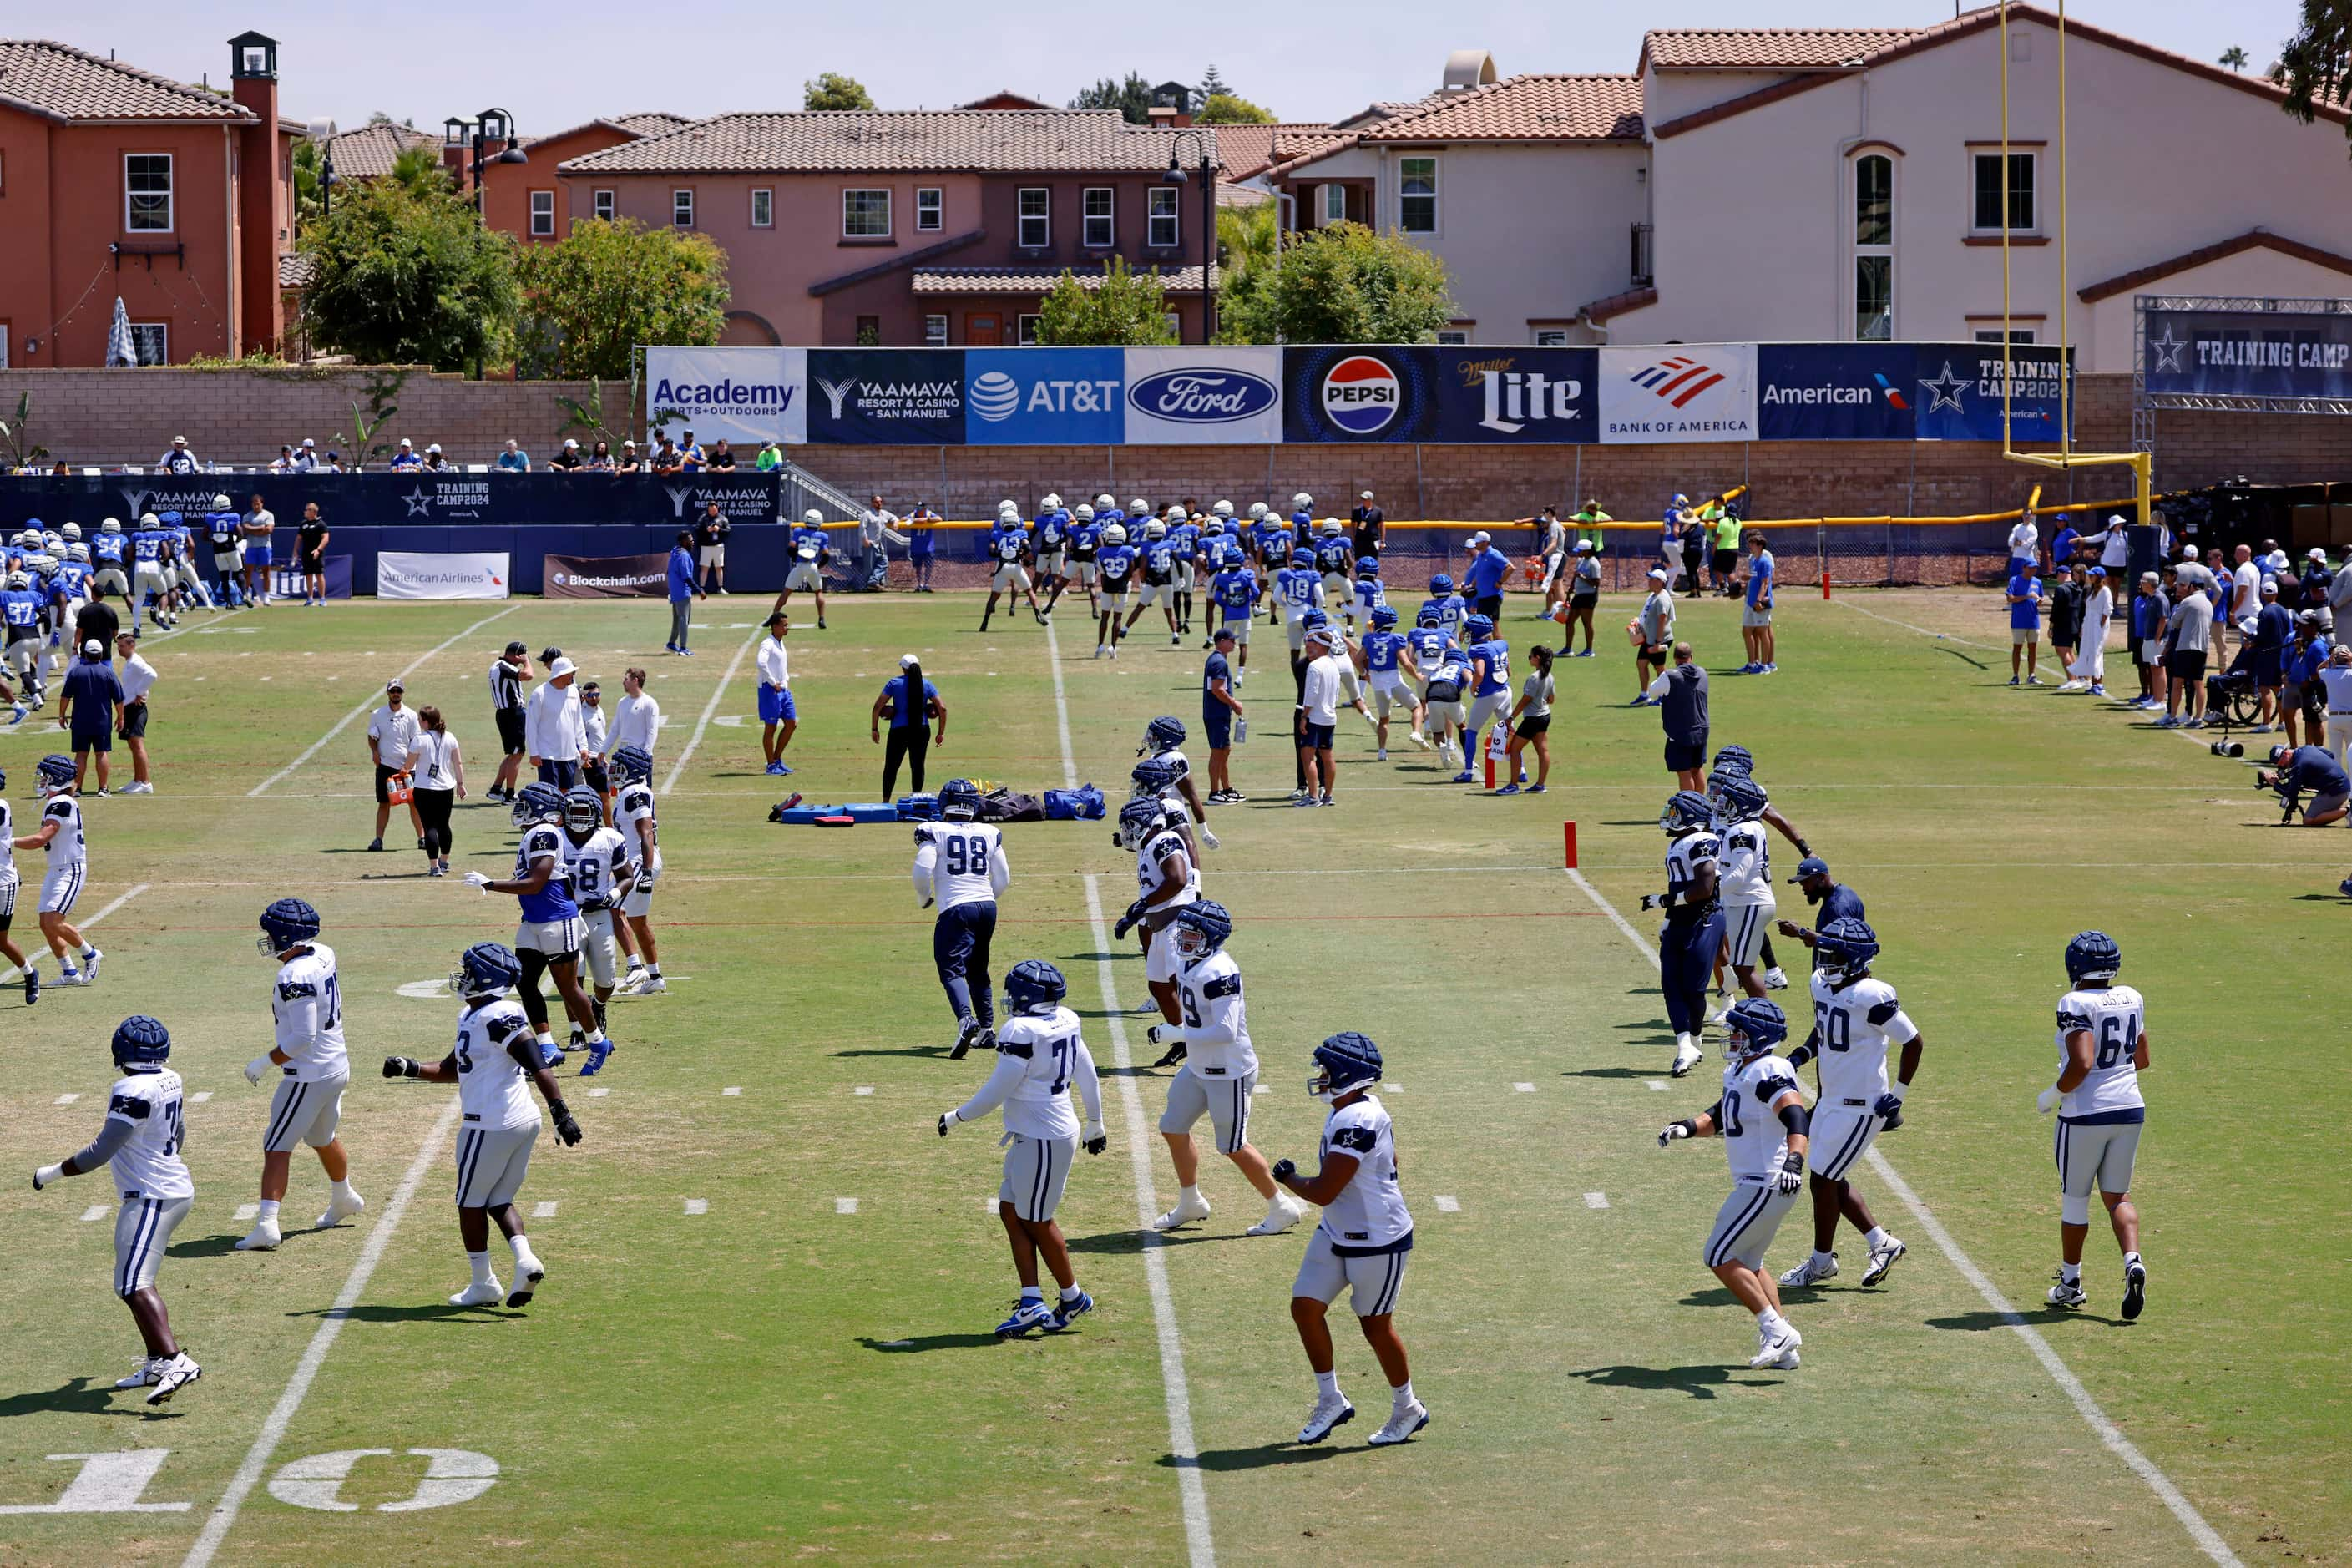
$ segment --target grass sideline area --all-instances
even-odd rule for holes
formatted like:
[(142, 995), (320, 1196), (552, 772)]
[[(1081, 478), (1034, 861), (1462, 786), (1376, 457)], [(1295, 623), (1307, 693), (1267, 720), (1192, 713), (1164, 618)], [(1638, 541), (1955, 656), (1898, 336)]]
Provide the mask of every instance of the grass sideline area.
[[(88, 802), (97, 985), (0, 994), (0, 1228), (12, 1261), (0, 1297), (0, 1510), (58, 1500), (84, 1455), (162, 1448), (139, 1500), (173, 1511), (0, 1514), (0, 1563), (184, 1563), (276, 1413), (284, 1419), (212, 1562), (371, 1565), (522, 1555), (570, 1563), (1192, 1562), (1149, 1272), (1165, 1266), (1213, 1555), (1228, 1563), (1418, 1563), (1461, 1541), (1492, 1562), (2185, 1563), (2208, 1556), (1874, 1169), (1859, 1184), (1910, 1253), (1882, 1289), (1857, 1289), (1859, 1237), (1842, 1236), (1844, 1278), (1788, 1300), (1806, 1352), (1797, 1373), (1748, 1373), (1753, 1328), (1696, 1258), (1727, 1182), (1719, 1143), (1654, 1145), (1658, 1126), (1713, 1100), (1723, 1053), (1671, 1084), (1665, 1031), (1638, 896), (1662, 885), (1658, 716), (1635, 709), (1622, 595), (1603, 602), (1599, 658), (1559, 662), (1549, 795), (1486, 798), (1342, 715), (1339, 809), (1291, 814), (1287, 670), (1262, 644), (1234, 776), (1253, 804), (1213, 810), (1204, 888), (1232, 910), (1262, 1071), (1251, 1139), (1311, 1169), (1322, 1110), (1305, 1093), (1312, 1043), (1351, 1026), (1380, 1040), (1416, 1246), (1397, 1315), (1433, 1424), (1402, 1449), (1366, 1449), (1383, 1385), (1342, 1308), (1333, 1326), (1358, 1422), (1318, 1448), (1289, 1445), (1314, 1394), (1286, 1307), (1306, 1236), (1244, 1237), (1262, 1206), (1223, 1160), (1203, 1161), (1213, 1218), (1161, 1241), (1139, 1232), (1132, 1148), (1142, 1138), (1158, 1210), (1174, 1198), (1156, 1122), (1169, 1073), (1118, 1065), (1086, 887), (1116, 915), (1134, 871), (1105, 823), (1014, 825), (994, 969), (1041, 955), (1062, 966), (1104, 1079), (1111, 1150), (1074, 1171), (1060, 1217), (1097, 1311), (1066, 1336), (999, 1344), (989, 1331), (1012, 1298), (990, 1129), (933, 1130), (988, 1069), (944, 1059), (952, 1034), (899, 826), (829, 832), (763, 823), (776, 798), (872, 799), (881, 765), (865, 715), (901, 651), (917, 651), (951, 710), (927, 785), (961, 773), (1036, 790), (1063, 784), (1062, 718), (1047, 634), (1020, 616), (977, 634), (979, 595), (834, 599), (828, 633), (794, 627), (795, 778), (762, 777), (750, 649), (764, 595), (698, 604), (696, 660), (651, 658), (661, 605), (373, 604), (192, 616), (153, 640), (157, 796)], [(2346, 838), (2281, 831), (2251, 772), (2097, 700), (2009, 689), (1999, 595), (1962, 591), (1782, 596), (1779, 676), (1714, 680), (1714, 742), (1749, 745), (1774, 801), (1868, 904), (1889, 980), (1928, 1042), (1905, 1127), (1879, 1147), (1934, 1219), (2241, 1563), (2352, 1561), (2342, 1174), (2326, 1117)], [(561, 646), (614, 696), (625, 664), (646, 663), (666, 714), (656, 784), (700, 736), (660, 806), (666, 868), (656, 912), (671, 995), (615, 1002), (612, 1068), (567, 1092), (587, 1142), (540, 1140), (520, 1204), (551, 1277), (528, 1310), (459, 1311), (446, 1089), (377, 1078), (382, 1055), (442, 1055), (458, 1005), (424, 992), (472, 941), (513, 939), (514, 902), (431, 880), (398, 823), (374, 856), (363, 718), (391, 675), (451, 716), (477, 798), (496, 763), (483, 673), (508, 637)], [(2065, 940), (2088, 925), (2114, 933), (2149, 1008), (2149, 1121), (2134, 1185), (2152, 1279), (2147, 1316), (2124, 1325), (2113, 1239), (2094, 1226), (2083, 1312), (2042, 1308), (2059, 1239), (2046, 1085)], [(142, 1009), (172, 1026), (198, 1196), (159, 1278), (175, 1328), (205, 1375), (159, 1415), (110, 1387), (139, 1347), (110, 1292), (111, 1195), (102, 1175), (34, 1193), (23, 1174), (86, 1143), (103, 1113), (109, 1032)], [(316, 1161), (298, 1152), (282, 1250), (240, 1255), (268, 1100), (238, 1069), (268, 1038), (269, 963), (253, 951), (258, 910), (285, 893), (316, 902), (340, 958), (354, 1073), (341, 1130), (369, 1214), (332, 1233), (297, 1230), (325, 1205)], [(1145, 719), (1168, 711), (1199, 733), (1199, 647), (1140, 635), (1110, 664), (1066, 604), (1055, 628), (1074, 771), (1119, 799)], [(282, 1399), (415, 1165), (416, 1190), (297, 1405)], [(460, 806), (454, 866), (505, 876), (515, 844), (503, 806)], [(497, 1479), (469, 1500), (405, 1510), (437, 1448), (488, 1456)], [(1682, 607), (1702, 663), (1738, 665), (1737, 608), (1710, 600)], [(20, 833), (43, 738), (0, 731)], [(290, 1463), (354, 1450), (335, 1510)], [(1141, 960), (1119, 942), (1107, 963), (1121, 1004), (1142, 996)], [(1773, 841), (1781, 913), (1805, 918), (1789, 845)], [(1767, 1260), (1784, 1269), (1806, 1250), (1802, 1202)], [(1560, 869), (1561, 820), (1577, 822), (1587, 891)], [(1801, 1039), (1811, 1019), (1801, 978), (1781, 1000)], [(1503, 636), (1548, 634), (1514, 598)]]

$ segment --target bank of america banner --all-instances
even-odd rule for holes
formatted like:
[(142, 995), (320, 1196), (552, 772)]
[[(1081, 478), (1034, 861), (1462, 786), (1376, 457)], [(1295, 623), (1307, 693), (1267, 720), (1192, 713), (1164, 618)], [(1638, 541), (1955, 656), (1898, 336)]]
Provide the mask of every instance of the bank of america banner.
[(804, 443), (807, 437), (807, 350), (793, 348), (690, 348), (650, 347), (646, 352), (648, 444), (666, 429), (675, 440), (689, 428), (705, 447), (721, 436), (748, 453), (769, 440), (790, 444)]
[(1603, 347), (1599, 353), (1601, 440), (1605, 443), (1644, 444), (1753, 440), (1757, 438), (1756, 346), (1752, 344), (1684, 345)]
[(1125, 351), (1125, 440), (1129, 444), (1272, 444), (1283, 440), (1283, 350), (1276, 347), (1129, 349)]
[(2352, 315), (2284, 312), (2150, 310), (2145, 312), (2144, 367), (2146, 389), (2152, 394), (2337, 400), (2352, 398)]

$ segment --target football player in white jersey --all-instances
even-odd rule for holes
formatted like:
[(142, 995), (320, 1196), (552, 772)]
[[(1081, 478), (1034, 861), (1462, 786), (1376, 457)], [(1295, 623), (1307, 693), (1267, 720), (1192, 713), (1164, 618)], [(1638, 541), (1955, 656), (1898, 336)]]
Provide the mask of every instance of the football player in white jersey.
[(1704, 795), (1681, 790), (1668, 799), (1660, 824), (1672, 841), (1665, 860), (1669, 881), (1664, 894), (1643, 894), (1641, 909), (1665, 912), (1658, 935), (1662, 994), (1676, 1045), (1669, 1076), (1684, 1077), (1703, 1058), (1698, 1042), (1706, 1021), (1705, 997), (1723, 934), (1717, 869), (1718, 840), (1712, 828), (1714, 810)]
[(1183, 812), (1155, 795), (1130, 800), (1121, 807), (1115, 841), (1135, 850), (1139, 893), (1114, 927), (1114, 939), (1124, 940), (1130, 931), (1142, 928), (1149, 999), (1136, 1007), (1138, 1014), (1157, 1014), (1171, 1025), (1178, 1020), (1175, 984), (1177, 965), (1167, 931), (1175, 913), (1202, 897), (1198, 862), (1183, 826)]
[(642, 747), (624, 746), (611, 753), (611, 770), (617, 787), (612, 821), (622, 836), (635, 879), (621, 906), (625, 926), (615, 929), (628, 959), (628, 973), (618, 989), (639, 996), (666, 993), (656, 942), (650, 927), (650, 907), (656, 883), (662, 868), (654, 793), (650, 780), (654, 758)]
[[(1864, 1234), (1870, 1259), (1861, 1282), (1864, 1287), (1878, 1285), (1906, 1252), (1906, 1245), (1877, 1224), (1852, 1181), (1852, 1173), (1880, 1131), (1899, 1113), (1924, 1054), (1924, 1038), (1902, 1008), (1894, 987), (1868, 972), (1880, 949), (1873, 930), (1863, 921), (1846, 918), (1830, 921), (1816, 937), (1816, 966), (1810, 980), (1815, 1023), (1807, 1041), (1786, 1058), (1792, 1069), (1817, 1058), (1821, 1088), (1811, 1125), (1810, 1179), (1814, 1221), (1814, 1247), (1808, 1260), (1779, 1277), (1782, 1288), (1808, 1288), (1837, 1276), (1840, 1268), (1832, 1247), (1841, 1215)], [(1890, 1083), (1886, 1059), (1890, 1046), (1902, 1047), (1895, 1079)]]
[(1810, 1121), (1793, 1069), (1772, 1048), (1787, 1037), (1787, 1023), (1780, 1008), (1767, 998), (1742, 998), (1729, 1012), (1722, 1096), (1706, 1111), (1666, 1125), (1657, 1135), (1662, 1150), (1679, 1139), (1723, 1135), (1734, 1189), (1720, 1209), (1702, 1253), (1702, 1260), (1732, 1294), (1758, 1318), (1759, 1351), (1748, 1363), (1751, 1369), (1798, 1367), (1802, 1336), (1782, 1317), (1775, 1278), (1763, 1268), (1764, 1255), (1803, 1181)]
[[(1150, 720), (1136, 753), (1144, 760), (1131, 773), (1136, 795), (1157, 794), (1188, 815), (1200, 830), (1199, 840), (1209, 848), (1221, 848), (1221, 842), (1206, 826), (1206, 805), (1192, 777), (1188, 758), (1181, 749), (1188, 735), (1183, 721), (1169, 714)], [(1167, 782), (1146, 783), (1144, 763), (1160, 763), (1171, 776)]]
[(1233, 920), (1221, 904), (1198, 899), (1181, 907), (1158, 942), (1171, 958), (1181, 1018), (1150, 1026), (1150, 1043), (1183, 1047), (1183, 1063), (1170, 1082), (1165, 1110), (1157, 1124), (1170, 1149), (1180, 1192), (1176, 1206), (1151, 1222), (1154, 1229), (1165, 1232), (1210, 1215), (1211, 1206), (1198, 1188), (1199, 1156), (1192, 1131), (1204, 1114), (1210, 1117), (1217, 1150), (1227, 1156), (1268, 1205), (1265, 1217), (1246, 1229), (1248, 1235), (1278, 1235), (1294, 1226), (1306, 1209), (1278, 1188), (1265, 1157), (1247, 1141), (1247, 1125), (1258, 1066), (1248, 1031), (1239, 964), (1223, 950)]
[[(0, 957), (15, 966), (22, 973), (26, 1005), (37, 1005), (39, 994), (39, 982), (30, 961), (11, 937), (11, 929), (20, 888), (19, 875), (15, 862), (13, 811), (4, 794), (0, 794)], [(5, 792), (5, 771), (0, 769), (0, 791)]]
[(935, 968), (957, 1021), (959, 1033), (950, 1058), (961, 1060), (976, 1043), (984, 1050), (993, 1047), (994, 1008), (989, 983), (990, 951), (997, 918), (996, 899), (1009, 886), (1009, 868), (999, 827), (977, 822), (981, 794), (969, 780), (959, 778), (943, 784), (938, 796), (941, 822), (915, 826), (916, 852), (910, 875), (923, 909), (937, 906), (933, 941)]
[[(1778, 906), (1771, 882), (1769, 841), (1761, 816), (1769, 803), (1765, 790), (1749, 776), (1736, 774), (1711, 780), (1710, 796), (1720, 813), (1722, 826), (1717, 863), (1724, 912), (1725, 936), (1719, 962), (1728, 963), (1742, 992), (1748, 996), (1763, 996), (1768, 989), (1758, 970)], [(1716, 1015), (1718, 1023), (1728, 1011)]]
[(1413, 1247), (1412, 1221), (1401, 1193), (1391, 1117), (1372, 1092), (1384, 1069), (1377, 1044), (1360, 1033), (1349, 1031), (1328, 1037), (1315, 1051), (1309, 1092), (1330, 1108), (1320, 1137), (1318, 1172), (1304, 1177), (1287, 1158), (1272, 1168), (1276, 1182), (1323, 1211), (1293, 1286), (1291, 1312), (1317, 1384), (1317, 1401), (1297, 1441), (1315, 1444), (1355, 1414), (1338, 1383), (1334, 1344), (1327, 1321), (1328, 1306), (1346, 1288), (1361, 1330), (1391, 1388), (1391, 1416), (1369, 1440), (1374, 1447), (1402, 1443), (1427, 1425), (1430, 1412), (1414, 1395), (1407, 1352), (1392, 1323), (1408, 1255)]
[(157, 1269), (173, 1234), (193, 1205), (194, 1184), (180, 1152), (184, 1139), (183, 1079), (167, 1066), (171, 1040), (163, 1025), (149, 1016), (127, 1017), (113, 1033), (110, 1050), (120, 1076), (110, 1092), (106, 1119), (98, 1136), (89, 1146), (59, 1163), (38, 1167), (32, 1177), (37, 1191), (59, 1179), (109, 1167), (111, 1187), (122, 1195), (115, 1229), (114, 1291), (129, 1308), (144, 1342), (145, 1355), (132, 1373), (114, 1384), (117, 1389), (150, 1388), (145, 1403), (159, 1406), (202, 1375), (201, 1368), (183, 1352), (173, 1332), (164, 1303), (155, 1286)]
[[(38, 906), (38, 922), (46, 943), (60, 963), (60, 983), (68, 985), (95, 984), (103, 953), (89, 942), (68, 920), (88, 877), (85, 818), (75, 797), (75, 763), (69, 755), (50, 752), (36, 764), (36, 791), (42, 799), (40, 826), (34, 834), (12, 839), (15, 850), (45, 849), (47, 860)], [(37, 991), (37, 954), (25, 962), (28, 996)], [(75, 966), (77, 951), (83, 967)]]
[(2146, 1114), (2137, 1076), (2149, 1069), (2150, 1053), (2143, 998), (2133, 987), (2115, 984), (2121, 962), (2120, 945), (2101, 931), (2085, 931), (2070, 941), (2064, 956), (2072, 987), (2058, 1005), (2056, 1040), (2062, 1067), (2057, 1080), (2038, 1096), (2040, 1112), (2059, 1111), (2054, 1147), (2062, 1191), (2062, 1259), (2058, 1280), (2046, 1296), (2052, 1306), (2080, 1307), (2086, 1301), (2079, 1272), (2088, 1230), (2090, 1193), (2095, 1184), (2122, 1252), (2126, 1287), (2120, 1310), (2125, 1320), (2137, 1320), (2145, 1306), (2147, 1270), (2139, 1248), (2137, 1211), (2127, 1194)]
[(350, 1185), (348, 1156), (338, 1136), (342, 1099), (350, 1079), (335, 952), (318, 940), (322, 923), (314, 906), (291, 897), (274, 901), (260, 914), (257, 949), (278, 964), (272, 998), (275, 1045), (246, 1065), (246, 1076), (257, 1088), (268, 1075), (278, 1074), (263, 1142), (264, 1156), (257, 1224), (236, 1246), (237, 1250), (268, 1250), (280, 1245), (279, 1208), (289, 1184), (292, 1152), (299, 1142), (310, 1144), (331, 1183), (331, 1200), (315, 1228), (328, 1229), (364, 1211), (366, 1205)]
[(551, 1020), (539, 983), (542, 975), (551, 978), (570, 1020), (584, 1031), (590, 1059), (583, 1073), (600, 1069), (613, 1050), (592, 999), (578, 979), (578, 959), (585, 931), (564, 874), (564, 795), (550, 784), (533, 783), (521, 789), (511, 810), (512, 822), (521, 831), (511, 879), (495, 879), (477, 870), (465, 873), (464, 881), (484, 895), (507, 894), (518, 897), (520, 914), (515, 949), (522, 971), (519, 994), (546, 1062), (552, 1067), (563, 1058), (553, 1042)]
[[(515, 952), (498, 943), (479, 943), (467, 949), (448, 981), (452, 993), (464, 998), (454, 1048), (436, 1064), (395, 1056), (383, 1058), (383, 1077), (458, 1084), (463, 1122), (457, 1147), (458, 1223), (471, 1273), (470, 1284), (448, 1299), (452, 1306), (527, 1305), (544, 1279), (547, 1269), (531, 1248), (516, 1202), (541, 1123), (529, 1090), (536, 1086), (553, 1117), (557, 1139), (566, 1147), (578, 1145), (583, 1134), (541, 1061), (530, 1018), (507, 993), (523, 980), (522, 966)], [(488, 1255), (488, 1225), (494, 1220), (509, 1242), (515, 1267), (514, 1290), (502, 1293)]]
[[(583, 924), (582, 952), (588, 968), (595, 1019), (601, 1029), (607, 1022), (607, 1005), (619, 975), (614, 910), (629, 891), (635, 878), (620, 831), (604, 824), (603, 797), (593, 789), (582, 784), (566, 793), (564, 814), (563, 871)], [(572, 1048), (588, 1047), (591, 1055), (581, 1074), (589, 1077), (601, 1070), (611, 1048), (608, 1036), (601, 1056), (587, 1041), (584, 1032), (575, 1021), (571, 1033)]]
[[(1714, 759), (1708, 782), (1710, 797), (1714, 797), (1717, 777), (1753, 776), (1753, 756), (1748, 748), (1735, 744), (1720, 747)], [(1801, 858), (1812, 858), (1814, 850), (1780, 809), (1768, 802), (1761, 810), (1760, 820), (1790, 841)], [(1767, 990), (1787, 989), (1790, 982), (1782, 967), (1778, 964), (1769, 934), (1765, 935), (1759, 948)]]
[[(1097, 1156), (1108, 1147), (1098, 1076), (1075, 1014), (1062, 1004), (1067, 988), (1062, 973), (1050, 963), (1034, 959), (1016, 963), (1004, 979), (1007, 1020), (992, 1037), (995, 1057), (990, 1077), (966, 1102), (937, 1118), (938, 1135), (1002, 1107), (1005, 1152), (997, 1210), (1011, 1244), (1020, 1290), (1013, 1313), (994, 1330), (999, 1338), (1025, 1336), (1033, 1328), (1058, 1333), (1096, 1304), (1076, 1280), (1063, 1235), (1055, 1216), (1077, 1149)], [(1058, 1300), (1049, 1309), (1040, 1286), (1038, 1262), (1041, 1254), (1059, 1289)], [(1074, 1086), (1087, 1109), (1083, 1129), (1070, 1108), (1067, 1093)]]

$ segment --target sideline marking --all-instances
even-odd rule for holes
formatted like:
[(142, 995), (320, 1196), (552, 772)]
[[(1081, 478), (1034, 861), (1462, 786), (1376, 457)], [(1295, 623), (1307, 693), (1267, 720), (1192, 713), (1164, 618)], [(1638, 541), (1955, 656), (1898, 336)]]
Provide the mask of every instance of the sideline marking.
[(213, 1097), (213, 1091), (207, 1090), (196, 1092), (189, 1097), (189, 1102), (193, 1104), (201, 1104), (209, 1101)]
[(1846, 599), (1836, 599), (1832, 601), (1856, 613), (1939, 641), (1946, 641), (1986, 651), (2005, 652), (2007, 647), (1976, 641), (1951, 634), (1937, 632), (1864, 607)]
[(872, 1096), (876, 1093), (874, 1086), (856, 1086), (854, 1092), (857, 1096)]
[(62, 1093), (55, 1099), (52, 1103), (57, 1106), (68, 1106), (76, 1102), (82, 1097), (77, 1092)]
[(601, 1086), (589, 1089), (589, 1098), (601, 1098), (607, 1097), (611, 1091), (609, 1088)]
[(1527, 1082), (1517, 1082), (1513, 1085), (1515, 1091), (1530, 1093), (1535, 1092), (1535, 1084)]
[[(348, 712), (286, 767), (247, 792), (248, 798), (259, 797), (302, 767), (354, 721), (372, 711), (375, 701), (373, 696)], [(404, 680), (425, 663), (488, 624), (523, 606), (515, 603), (478, 621), (430, 649), (396, 673), (395, 679)]]
[(535, 1204), (531, 1216), (535, 1219), (547, 1219), (555, 1217), (558, 1210), (558, 1203), (554, 1201), (542, 1201)]
[(744, 657), (751, 648), (761, 634), (757, 631), (741, 644), (707, 701), (691, 737), (674, 764), (658, 793), (667, 797), (701, 742), (720, 703), (736, 676)]
[(80, 1217), (80, 1223), (90, 1223), (104, 1217), (109, 1211), (105, 1205), (92, 1205), (87, 1208)]
[[(2122, 1433), (2041, 1333), (2011, 1304), (1958, 1246), (1924, 1202), (1874, 1144), (1866, 1159), (1936, 1245), (1986, 1302), (2021, 1340), (2094, 1433), (2161, 1500), (2201, 1551), (2221, 1568), (2244, 1568), (2241, 1561), (2174, 1483)], [(1607, 913), (1654, 968), (1659, 954), (1633, 931), (1595, 887), (1573, 868), (1566, 873), (1587, 898)]]
[(699, 1215), (707, 1214), (709, 1206), (708, 1200), (698, 1198), (690, 1198), (684, 1201), (684, 1213), (688, 1215)]
[(858, 1211), (859, 1200), (855, 1197), (836, 1197), (834, 1202), (836, 1215), (856, 1215)]
[(238, 1205), (234, 1216), (236, 1222), (242, 1223), (257, 1218), (258, 1207), (257, 1203), (249, 1203)]
[(1599, 1192), (1589, 1192), (1583, 1194), (1583, 1199), (1586, 1208), (1595, 1210), (1604, 1210), (1610, 1208), (1611, 1205), (1604, 1193)]
[[(1098, 986), (1106, 1011), (1125, 1112), (1139, 1224), (1147, 1237), (1143, 1256), (1153, 1309), (1171, 1447), (1192, 1568), (1212, 1568), (1215, 1561), (1205, 1489), (1192, 1425), (1189, 1387), (1183, 1366), (1181, 1343), (1166, 1265), (1167, 1242), (1149, 1227), (1155, 1201), (1145, 1110), (1133, 1075), (1129, 1039), (1109, 958), (1097, 959)], [(1078, 785), (1057, 636), (1049, 621), (1047, 649), (1053, 681), (1059, 742), (1066, 788)], [(1113, 950), (1103, 911), (1098, 876), (1088, 872), (1084, 879), (1088, 918), (1097, 952), (1107, 954)]]
[(288, 1384), (224, 1495), (184, 1561), (182, 1568), (207, 1568), (304, 1400), (315, 1378), (358, 1302), (428, 1168), (435, 1163), (458, 1118), (460, 1104), (454, 1096), (447, 1101), (366, 1241), (330, 1311), (318, 1328)]
[(1438, 1211), (1444, 1213), (1460, 1213), (1460, 1205), (1457, 1197), (1451, 1195), (1437, 1195), (1433, 1201)]
[(721, 1089), (722, 1097), (740, 1097), (742, 1091), (740, 1086), (730, 1086)]

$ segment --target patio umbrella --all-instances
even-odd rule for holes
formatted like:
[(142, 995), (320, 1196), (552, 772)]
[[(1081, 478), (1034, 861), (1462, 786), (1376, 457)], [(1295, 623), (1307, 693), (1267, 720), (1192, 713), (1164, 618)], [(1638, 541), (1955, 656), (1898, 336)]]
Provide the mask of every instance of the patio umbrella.
[(133, 342), (123, 300), (119, 295), (114, 304), (107, 347), (106, 368), (136, 367), (140, 362)]

